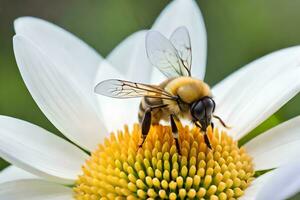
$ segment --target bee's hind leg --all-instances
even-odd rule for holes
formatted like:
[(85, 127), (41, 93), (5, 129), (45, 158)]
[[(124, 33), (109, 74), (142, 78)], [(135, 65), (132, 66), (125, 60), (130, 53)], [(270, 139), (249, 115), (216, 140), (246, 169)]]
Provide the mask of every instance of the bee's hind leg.
[(179, 154), (181, 154), (180, 151), (179, 138), (178, 129), (174, 118), (176, 117), (176, 120), (178, 120), (176, 116), (172, 115), (170, 115), (170, 122), (173, 135), (173, 136), (175, 140), (177, 151), (178, 149)]
[(154, 109), (158, 109), (168, 106), (165, 104), (161, 104), (163, 105), (158, 105), (150, 107), (148, 107), (145, 111), (141, 124), (142, 133), (142, 137), (143, 141), (142, 142), (139, 146), (140, 147), (142, 147), (147, 136), (151, 126), (152, 122), (152, 112)]
[(151, 113), (152, 109), (151, 108), (147, 108), (147, 110), (145, 111), (143, 119), (141, 123), (142, 135), (142, 142), (139, 146), (140, 148), (142, 147), (145, 140), (150, 129), (151, 125), (152, 114)]

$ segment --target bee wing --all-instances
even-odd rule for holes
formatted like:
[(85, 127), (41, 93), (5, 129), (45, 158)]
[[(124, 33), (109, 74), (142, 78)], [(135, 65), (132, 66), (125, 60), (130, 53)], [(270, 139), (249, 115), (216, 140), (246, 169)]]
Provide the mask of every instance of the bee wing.
[(184, 61), (181, 58), (177, 50), (171, 42), (171, 41), (158, 32), (156, 31), (149, 31), (146, 37), (146, 51), (149, 59), (152, 64), (153, 65), (158, 68), (161, 72), (169, 78), (181, 76), (190, 76), (189, 69), (184, 65)]
[(188, 30), (187, 29), (185, 26), (183, 26), (178, 28), (171, 34), (170, 40), (176, 49), (179, 56), (182, 61), (182, 63), (188, 71), (189, 75), (191, 75), (192, 54), (191, 43), (191, 42)]
[(161, 88), (157, 86), (138, 83), (123, 80), (113, 79), (110, 79), (103, 81), (96, 85), (95, 90), (96, 93), (106, 96), (114, 98), (127, 98), (146, 97), (157, 98), (174, 100), (176, 101), (178, 97), (171, 94), (167, 92)]

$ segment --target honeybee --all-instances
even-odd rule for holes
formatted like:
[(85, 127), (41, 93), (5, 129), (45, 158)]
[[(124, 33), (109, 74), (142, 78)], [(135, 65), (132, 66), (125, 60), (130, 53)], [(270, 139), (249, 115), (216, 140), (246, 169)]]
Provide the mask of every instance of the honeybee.
[(205, 129), (211, 124), (213, 127), (212, 118), (216, 117), (226, 128), (225, 124), (220, 117), (213, 115), (216, 105), (213, 99), (209, 85), (203, 81), (191, 76), (192, 52), (190, 38), (188, 31), (185, 27), (179, 27), (174, 31), (169, 40), (157, 31), (149, 31), (146, 36), (146, 50), (149, 61), (165, 75), (167, 79), (158, 85), (153, 85), (131, 82), (124, 80), (112, 79), (101, 81), (95, 88), (95, 92), (102, 95), (115, 98), (131, 98), (142, 97), (139, 107), (138, 119), (141, 125), (143, 140), (140, 146), (143, 144), (151, 126), (157, 124), (162, 120), (170, 120), (171, 127), (177, 148), (179, 149), (178, 134), (178, 130), (175, 122), (181, 118), (189, 119), (198, 127), (203, 131), (206, 145), (211, 149), (211, 145)]

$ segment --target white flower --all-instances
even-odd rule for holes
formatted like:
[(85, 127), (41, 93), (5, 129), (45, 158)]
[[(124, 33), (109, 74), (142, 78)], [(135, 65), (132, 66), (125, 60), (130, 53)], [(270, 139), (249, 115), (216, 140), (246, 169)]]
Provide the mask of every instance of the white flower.
[[(109, 78), (122, 78), (128, 80), (145, 82), (158, 83), (165, 78), (158, 71), (150, 65), (145, 54), (144, 47), (145, 30), (135, 33), (122, 42), (105, 60), (92, 49), (74, 36), (60, 28), (42, 20), (30, 17), (22, 17), (15, 21), (16, 35), (13, 40), (16, 59), (19, 69), (28, 89), (39, 107), (51, 122), (70, 140), (86, 150), (91, 151), (95, 150), (97, 144), (102, 143), (108, 132), (120, 128), (124, 123), (131, 124), (136, 121), (138, 107), (137, 100), (115, 100), (95, 95), (92, 91), (97, 81)], [(5, 116), (0, 116), (0, 156), (14, 165), (4, 170), (0, 175), (0, 199), (43, 199), (47, 200), (62, 199), (72, 199), (72, 189), (64, 185), (74, 183), (81, 171), (81, 167), (90, 156), (74, 145), (35, 125), (13, 118)], [(231, 75), (212, 88), (217, 107), (216, 113), (224, 119), (232, 128), (230, 132), (233, 138), (237, 140), (247, 134), (270, 116), (300, 91), (300, 45), (272, 53), (257, 60), (247, 65)], [(266, 132), (247, 143), (245, 147), (253, 159), (255, 170), (261, 170), (277, 168), (287, 163), (295, 157), (300, 149), (300, 117), (296, 117)], [(204, 79), (206, 60), (206, 35), (204, 23), (199, 9), (193, 0), (176, 0), (165, 8), (152, 27), (167, 36), (176, 28), (183, 25), (187, 27), (191, 35), (193, 54), (192, 74), (196, 77)], [(246, 191), (242, 199), (252, 199), (264, 195), (270, 195), (270, 190), (265, 194), (261, 191), (265, 187), (267, 174), (257, 178)], [(292, 178), (281, 173), (283, 169), (276, 171), (283, 182)]]

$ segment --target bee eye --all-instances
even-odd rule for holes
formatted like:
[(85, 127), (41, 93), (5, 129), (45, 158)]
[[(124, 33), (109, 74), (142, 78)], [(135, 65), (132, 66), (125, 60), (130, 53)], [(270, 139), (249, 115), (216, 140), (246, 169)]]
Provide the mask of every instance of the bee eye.
[(203, 119), (205, 116), (205, 107), (202, 101), (196, 101), (198, 102), (194, 102), (191, 108), (191, 112), (192, 116), (198, 120)]
[(210, 118), (212, 114), (213, 113), (215, 108), (215, 104), (213, 100), (209, 97), (204, 97), (204, 98), (200, 100), (193, 103), (191, 107), (191, 113), (194, 118), (198, 120), (201, 120), (205, 118)]
[(214, 112), (215, 108), (215, 104), (213, 100), (211, 98), (207, 97), (202, 100), (202, 101), (205, 107), (207, 115), (210, 115)]

